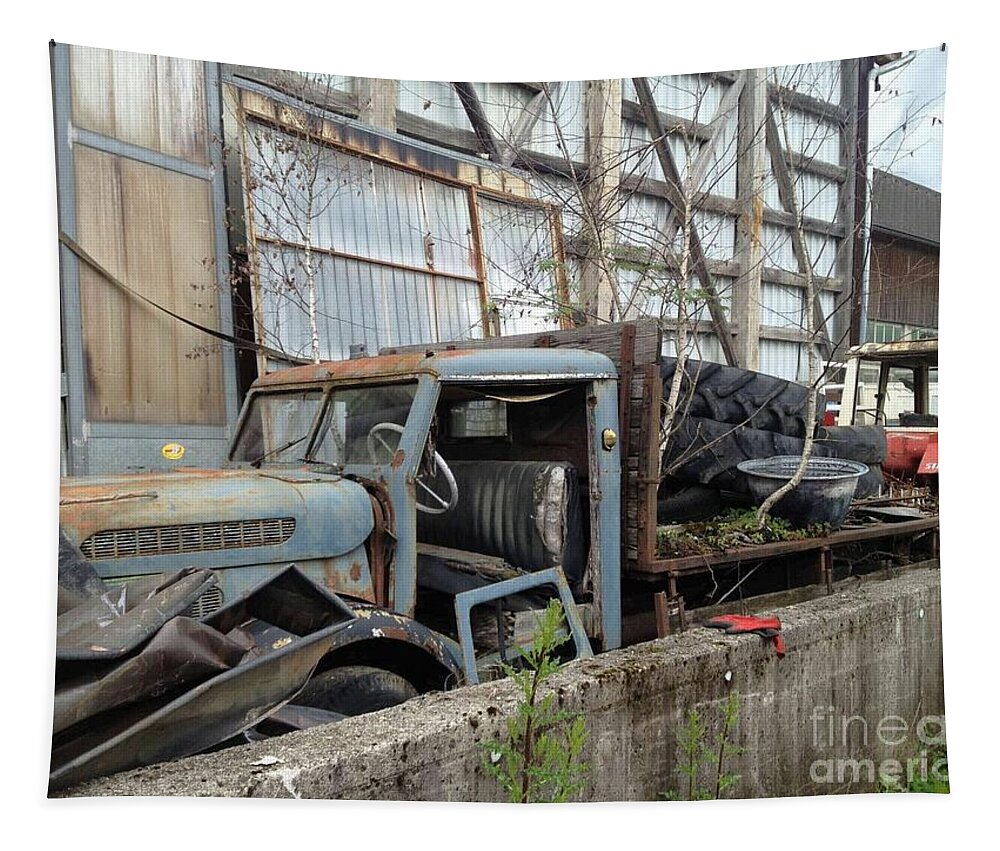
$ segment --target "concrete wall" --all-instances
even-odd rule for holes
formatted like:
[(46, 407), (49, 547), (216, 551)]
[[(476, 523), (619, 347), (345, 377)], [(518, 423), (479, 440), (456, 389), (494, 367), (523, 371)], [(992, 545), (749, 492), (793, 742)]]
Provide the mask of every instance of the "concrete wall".
[[(552, 681), (562, 707), (585, 712), (589, 737), (585, 759), (592, 767), (585, 800), (651, 800), (680, 785), (678, 736), (689, 711), (696, 708), (710, 728), (717, 729), (728, 693), (738, 689), (742, 707), (735, 739), (744, 752), (726, 766), (742, 776), (731, 797), (773, 796), (871, 790), (866, 765), (854, 781), (854, 764), (836, 760), (869, 758), (886, 769), (926, 749), (913, 732), (920, 719), (943, 714), (939, 572), (924, 569), (780, 610), (788, 654), (779, 661), (771, 644), (754, 635), (732, 637), (702, 628), (571, 664)], [(501, 734), (504, 716), (517, 704), (512, 683), (502, 682), (422, 697), (387, 711), (244, 747), (92, 781), (66, 793), (73, 795), (193, 795), (498, 801), (497, 784), (482, 771), (483, 743)], [(936, 723), (926, 723), (921, 731), (928, 741), (940, 731)]]

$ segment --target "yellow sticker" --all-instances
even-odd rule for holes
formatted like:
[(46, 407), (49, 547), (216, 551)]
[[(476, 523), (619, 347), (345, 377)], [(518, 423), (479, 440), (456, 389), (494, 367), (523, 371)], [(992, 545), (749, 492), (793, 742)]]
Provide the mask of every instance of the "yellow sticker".
[(162, 447), (161, 452), (164, 457), (169, 460), (178, 460), (182, 458), (185, 452), (185, 447), (178, 443), (168, 443)]

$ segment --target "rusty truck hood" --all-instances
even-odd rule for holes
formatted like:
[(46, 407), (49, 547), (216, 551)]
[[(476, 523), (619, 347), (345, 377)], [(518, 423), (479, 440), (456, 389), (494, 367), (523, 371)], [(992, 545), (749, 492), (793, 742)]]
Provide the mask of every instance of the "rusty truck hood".
[(272, 468), (220, 470), (181, 469), (169, 472), (92, 476), (62, 479), (60, 491), (60, 525), (72, 541), (92, 560), (136, 560), (150, 556), (175, 558), (182, 565), (227, 566), (227, 551), (246, 553), (251, 548), (257, 563), (327, 558), (349, 552), (364, 543), (374, 526), (370, 497), (361, 485), (336, 475), (302, 470)]

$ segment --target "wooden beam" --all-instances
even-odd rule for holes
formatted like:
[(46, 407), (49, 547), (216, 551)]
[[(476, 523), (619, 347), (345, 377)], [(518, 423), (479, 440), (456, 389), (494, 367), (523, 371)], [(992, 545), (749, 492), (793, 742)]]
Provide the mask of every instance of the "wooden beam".
[(538, 121), (547, 108), (550, 101), (556, 103), (559, 92), (560, 82), (555, 82), (547, 90), (543, 85), (533, 95), (531, 100), (521, 111), (512, 129), (510, 140), (501, 140), (502, 149), (501, 158), (502, 165), (512, 166), (530, 142), (532, 133)]
[[(711, 135), (711, 130), (707, 125), (657, 109), (660, 121), (666, 133), (671, 134), (683, 133), (689, 137), (701, 141), (707, 141)], [(637, 102), (623, 99), (622, 106), (622, 119), (641, 124), (646, 124), (642, 106)]]
[(359, 111), (357, 98), (355, 94), (338, 90), (296, 72), (246, 66), (225, 66), (227, 73), (234, 77), (244, 78), (267, 86), (301, 101), (305, 104), (354, 118), (358, 117)]
[[(799, 206), (791, 173), (785, 158), (774, 113), (773, 105), (769, 101), (766, 111), (766, 143), (781, 200), (787, 212), (800, 219)], [(805, 277), (814, 275), (802, 227), (797, 223), (790, 230), (793, 249), (800, 272)], [(816, 297), (813, 302), (813, 322), (817, 331), (818, 344), (821, 348), (823, 358), (827, 361), (831, 357), (833, 350), (819, 298), (818, 288), (814, 286)]]
[[(841, 142), (841, 164), (848, 176), (841, 188), (837, 221), (847, 231), (838, 254), (838, 276), (848, 283), (847, 290), (851, 291), (855, 254), (860, 226), (856, 210), (856, 169), (858, 157), (859, 107), (859, 76), (861, 69), (861, 59), (849, 59), (841, 62), (841, 103), (850, 112), (850, 118), (842, 125)], [(846, 345), (850, 346), (851, 312), (849, 308), (847, 319), (839, 317), (841, 326), (834, 330), (833, 335), (838, 339), (846, 339)]]
[[(668, 199), (673, 207), (680, 208), (685, 204), (682, 182), (671, 152), (647, 78), (634, 78), (633, 81), (659, 162), (673, 197)], [(702, 287), (706, 293), (709, 309), (717, 329), (717, 334), (728, 364), (735, 366), (741, 365), (734, 346), (731, 329), (714, 284), (701, 243), (697, 227), (692, 223), (690, 238), (691, 252), (696, 274)]]
[(396, 80), (379, 78), (355, 78), (355, 92), (357, 99), (359, 120), (366, 124), (386, 131), (395, 132), (397, 128), (396, 119), (396, 109), (398, 85)]
[(839, 125), (850, 119), (850, 113), (841, 105), (828, 102), (770, 82), (768, 86), (769, 99), (772, 103), (781, 102), (788, 107)]
[[(673, 190), (666, 182), (637, 175), (627, 175), (622, 178), (621, 185), (624, 190), (663, 199), (670, 201), (673, 196)], [(698, 210), (724, 216), (739, 216), (739, 200), (709, 193), (695, 193), (694, 206)], [(831, 223), (811, 217), (803, 216), (801, 225), (804, 230), (826, 236), (841, 237), (846, 233), (844, 227), (836, 222)], [(765, 206), (763, 212), (763, 219), (766, 224), (789, 227), (796, 226), (795, 217), (785, 211), (772, 209)]]
[(500, 151), (492, 129), (474, 86), (471, 82), (451, 82), (471, 123), (479, 144), (479, 150), (486, 153), (492, 161), (500, 161)]
[(580, 294), (585, 315), (601, 320), (622, 319), (618, 314), (619, 298), (610, 265), (611, 248), (615, 243), (621, 169), (621, 79), (591, 80), (585, 84), (585, 144), (588, 178), (582, 188), (584, 205), (582, 219), (586, 244), (580, 272)]
[[(708, 138), (688, 171), (686, 181), (689, 188), (695, 195), (695, 206), (698, 206), (697, 201), (709, 193), (701, 188), (708, 170), (711, 165), (720, 139), (733, 112), (737, 110), (741, 94), (744, 88), (745, 76), (741, 74), (732, 84), (721, 101), (714, 116), (708, 126)], [(676, 208), (671, 207), (663, 231), (669, 243), (677, 226), (676, 218)]]
[(747, 369), (759, 369), (759, 339), (762, 311), (761, 289), (763, 266), (764, 187), (766, 168), (766, 149), (764, 123), (767, 104), (766, 80), (760, 70), (747, 71), (747, 81), (740, 100), (737, 140), (737, 191), (739, 208), (735, 258), (740, 272), (734, 286), (732, 314), (737, 333), (736, 344), (741, 360)]

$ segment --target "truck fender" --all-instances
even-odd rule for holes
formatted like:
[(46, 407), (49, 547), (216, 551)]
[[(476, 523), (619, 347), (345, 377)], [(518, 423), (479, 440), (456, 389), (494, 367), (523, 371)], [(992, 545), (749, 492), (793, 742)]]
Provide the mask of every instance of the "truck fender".
[(365, 664), (390, 670), (409, 680), (420, 691), (439, 690), (457, 685), (462, 681), (461, 651), (458, 644), (410, 618), (372, 606), (354, 605), (354, 612), (357, 617), (335, 635), (331, 648), (318, 667), (317, 671), (348, 664)]

